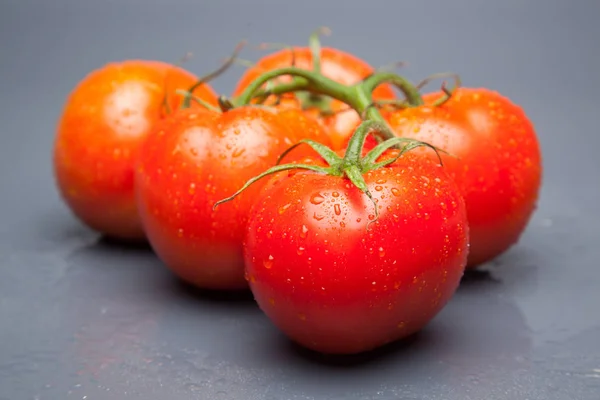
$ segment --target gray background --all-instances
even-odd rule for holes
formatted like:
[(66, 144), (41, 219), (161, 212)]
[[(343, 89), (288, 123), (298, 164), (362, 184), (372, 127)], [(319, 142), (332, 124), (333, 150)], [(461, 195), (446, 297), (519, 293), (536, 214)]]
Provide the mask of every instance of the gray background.
[[(600, 54), (598, 50), (600, 2), (594, 0), (410, 1), (166, 1), (0, 0), (0, 399), (354, 399), (570, 399), (600, 399), (600, 280), (598, 230), (599, 187), (595, 176), (600, 166), (598, 116)], [(109, 61), (136, 57), (175, 61), (188, 50), (196, 55), (186, 66), (199, 74), (214, 68), (242, 37), (254, 43), (273, 41), (304, 45), (308, 34), (321, 24), (330, 26), (334, 32), (324, 43), (350, 51), (378, 66), (405, 59), (411, 64), (404, 72), (412, 80), (447, 69), (461, 74), (465, 85), (493, 87), (522, 105), (535, 123), (543, 148), (545, 175), (540, 205), (521, 243), (492, 265), (492, 273), (467, 277), (453, 300), (423, 333), (410, 342), (357, 358), (323, 359), (291, 346), (247, 297), (230, 301), (193, 293), (177, 282), (148, 250), (120, 248), (103, 242), (73, 219), (58, 198), (51, 175), (50, 158), (55, 125), (67, 92), (89, 71)], [(236, 66), (213, 86), (229, 94), (242, 68)], [(263, 53), (248, 48), (242, 55), (254, 60)]]

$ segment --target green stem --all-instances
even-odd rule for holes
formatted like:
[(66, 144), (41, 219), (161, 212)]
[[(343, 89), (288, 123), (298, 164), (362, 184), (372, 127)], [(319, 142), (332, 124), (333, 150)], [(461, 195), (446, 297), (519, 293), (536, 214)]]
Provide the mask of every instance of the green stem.
[(371, 92), (367, 91), (362, 83), (350, 86), (346, 86), (324, 76), (310, 71), (295, 67), (286, 67), (267, 72), (261, 75), (252, 82), (233, 102), (237, 106), (248, 105), (257, 94), (261, 97), (265, 95), (265, 91), (261, 91), (261, 87), (269, 81), (284, 75), (290, 75), (295, 79), (290, 83), (279, 85), (271, 89), (270, 93), (275, 94), (282, 94), (287, 92), (300, 91), (304, 90), (315, 94), (328, 96), (336, 99), (348, 105), (361, 115), (365, 115), (368, 119), (385, 123), (384, 118), (376, 107), (372, 107), (373, 101)]
[(366, 120), (358, 126), (348, 144), (344, 157), (344, 165), (347, 166), (354, 165), (362, 168), (361, 162), (362, 156), (362, 152), (366, 138), (371, 132), (376, 131), (383, 133), (387, 133), (388, 136), (393, 137), (393, 134), (389, 130), (386, 124), (378, 121)]
[(371, 93), (379, 86), (385, 83), (391, 84), (398, 88), (405, 96), (408, 102), (412, 106), (419, 106), (424, 104), (423, 100), (417, 88), (407, 80), (404, 78), (391, 72), (378, 72), (368, 77), (362, 84), (362, 90)]

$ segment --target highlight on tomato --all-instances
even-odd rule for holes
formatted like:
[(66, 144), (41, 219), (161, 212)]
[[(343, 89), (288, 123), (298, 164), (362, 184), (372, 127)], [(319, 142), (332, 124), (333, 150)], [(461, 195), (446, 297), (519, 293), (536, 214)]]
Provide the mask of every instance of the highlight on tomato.
[[(145, 236), (138, 217), (134, 194), (134, 164), (141, 145), (150, 131), (167, 113), (170, 108), (178, 108), (181, 98), (175, 91), (190, 89), (200, 78), (178, 66), (159, 61), (137, 60), (127, 60), (122, 62), (113, 62), (91, 72), (74, 88), (68, 97), (59, 120), (53, 150), (53, 169), (58, 190), (65, 203), (78, 219), (92, 229), (108, 236), (123, 240), (143, 240)], [(217, 104), (216, 94), (208, 84), (200, 84), (192, 90), (196, 97), (213, 105)]]
[[(261, 74), (281, 68), (293, 66), (302, 69), (315, 71), (343, 85), (354, 85), (375, 72), (374, 68), (365, 61), (355, 55), (333, 47), (321, 47), (319, 40), (319, 34), (327, 33), (327, 29), (321, 28), (311, 35), (308, 47), (287, 46), (263, 57), (246, 71), (238, 81), (232, 96), (239, 96)], [(304, 91), (286, 92), (278, 98), (278, 103), (283, 106), (302, 109), (309, 115), (319, 121), (331, 138), (334, 149), (341, 149), (343, 144), (350, 136), (361, 121), (359, 114), (342, 101)], [(373, 99), (378, 100), (395, 99), (396, 95), (390, 85), (381, 85), (372, 92)], [(275, 82), (280, 83), (291, 82), (291, 76), (281, 76)], [(275, 100), (275, 95), (263, 100), (263, 104), (273, 104)]]
[[(455, 183), (438, 163), (412, 153), (411, 149), (426, 144), (406, 139), (389, 139), (361, 158), (361, 150), (365, 136), (372, 130), (387, 130), (386, 125), (369, 120), (361, 125), (353, 137), (343, 159), (327, 147), (309, 140), (303, 141), (317, 150), (320, 159), (276, 166), (252, 179), (233, 195), (218, 202), (217, 209), (241, 196), (263, 178), (273, 175), (256, 198), (250, 213), (244, 243), (247, 280), (260, 308), (280, 330), (295, 342), (318, 352), (337, 354), (360, 353), (406, 337), (424, 328), (440, 311), (456, 291), (465, 267), (468, 250), (468, 225), (464, 201)], [(395, 145), (402, 145), (401, 150), (388, 150)]]

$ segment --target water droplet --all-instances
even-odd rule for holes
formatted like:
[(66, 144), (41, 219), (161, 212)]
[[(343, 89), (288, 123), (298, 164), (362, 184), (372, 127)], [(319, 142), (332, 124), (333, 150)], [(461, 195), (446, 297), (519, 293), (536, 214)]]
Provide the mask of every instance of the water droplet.
[(266, 235), (268, 237), (266, 238), (271, 238), (273, 234), (273, 231), (271, 230), (269, 230)]
[(318, 221), (320, 221), (325, 217), (321, 215), (320, 215), (315, 212), (313, 215), (313, 218)]
[(301, 238), (306, 238), (308, 230), (308, 228), (304, 225), (302, 225), (302, 229), (300, 235)]
[(397, 189), (397, 188), (393, 188), (392, 187), (391, 192), (394, 196), (399, 196), (400, 194), (400, 190)]
[(398, 329), (403, 329), (405, 326), (406, 325), (405, 322), (399, 322), (397, 325)]
[(274, 257), (271, 255), (269, 255), (268, 259), (263, 261), (263, 266), (267, 269), (271, 269), (273, 265), (273, 263)]
[(232, 153), (232, 158), (236, 158), (241, 156), (244, 153), (246, 149), (243, 147), (238, 147), (240, 148), (236, 148)]
[(375, 190), (378, 191), (379, 191), (383, 190), (383, 186), (377, 185), (376, 187), (375, 185)]
[(346, 225), (345, 222), (341, 221), (340, 223), (340, 227), (343, 228), (345, 228)]
[(324, 198), (320, 193), (316, 193), (311, 196), (310, 202), (315, 205), (318, 205), (322, 203), (326, 200)]
[(298, 313), (298, 318), (303, 321), (307, 320), (306, 319), (306, 315), (303, 313)]
[(179, 238), (183, 237), (184, 231), (182, 228), (179, 228), (178, 231), (178, 237), (181, 237)]
[(375, 182), (378, 184), (385, 184), (386, 182), (386, 180), (384, 179), (380, 179)]
[(336, 215), (340, 215), (341, 213), (341, 208), (339, 204), (335, 204), (334, 207), (334, 211)]
[(298, 247), (297, 252), (298, 255), (302, 255), (305, 249), (304, 247)]
[(332, 196), (336, 198), (339, 197), (339, 193), (335, 191), (333, 193), (332, 191)]
[(190, 183), (189, 190), (189, 194), (194, 194), (195, 192), (196, 187), (195, 183), (191, 182), (193, 183)]
[(385, 258), (385, 254), (386, 254), (384, 249), (385, 248), (381, 247), (379, 249), (379, 257), (383, 258), (384, 256)]
[(356, 221), (358, 223), (360, 223), (362, 219), (361, 218), (357, 218)]
[(284, 213), (290, 206), (292, 204), (288, 203), (278, 209), (280, 210), (278, 211), (280, 215)]

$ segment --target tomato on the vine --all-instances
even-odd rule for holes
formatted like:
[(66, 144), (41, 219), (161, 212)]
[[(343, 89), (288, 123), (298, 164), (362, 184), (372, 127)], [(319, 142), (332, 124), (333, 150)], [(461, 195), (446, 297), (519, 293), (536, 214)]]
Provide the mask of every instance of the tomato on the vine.
[(429, 143), (446, 151), (453, 156), (442, 155), (445, 168), (458, 184), (465, 199), (471, 234), (468, 267), (474, 267), (495, 258), (516, 243), (525, 229), (536, 207), (542, 176), (542, 163), (539, 143), (533, 125), (521, 108), (499, 93), (490, 90), (461, 87), (457, 89), (448, 101), (438, 107), (431, 104), (444, 93), (431, 93), (423, 96), (424, 106), (406, 108), (386, 115), (391, 127), (397, 136), (417, 139)]
[[(135, 204), (133, 182), (135, 161), (140, 146), (158, 121), (166, 115), (165, 102), (173, 109), (179, 106), (181, 98), (174, 92), (189, 89), (198, 79), (195, 75), (177, 66), (157, 61), (131, 60), (117, 63), (110, 63), (88, 74), (74, 89), (68, 97), (58, 125), (53, 154), (53, 167), (59, 192), (68, 206), (79, 219), (93, 229), (105, 235), (125, 240), (143, 240), (144, 236)], [(194, 95), (213, 105), (217, 104), (216, 93), (205, 83), (194, 90)]]
[[(325, 47), (321, 49), (320, 71), (324, 76), (344, 85), (351, 85), (357, 83), (374, 72), (374, 68), (364, 61), (356, 56), (338, 49)], [(260, 75), (266, 72), (293, 65), (299, 68), (309, 70), (313, 70), (313, 58), (311, 49), (307, 47), (293, 47), (293, 49), (283, 49), (263, 57), (240, 78), (234, 92), (234, 96), (238, 96)], [(334, 148), (342, 148), (345, 139), (349, 137), (361, 121), (360, 117), (356, 111), (349, 109), (347, 105), (337, 100), (331, 100), (329, 107), (332, 114), (323, 114), (321, 109), (316, 105), (311, 105), (309, 96), (305, 112), (320, 122), (329, 134)], [(374, 90), (373, 99), (378, 100), (395, 99), (395, 94), (390, 85), (381, 85)], [(298, 100), (296, 94), (288, 93), (282, 96), (280, 103), (284, 106), (297, 108), (303, 106)], [(276, 82), (289, 82), (290, 76), (281, 76)]]
[(253, 183), (273, 174), (257, 195), (250, 213), (244, 241), (246, 278), (259, 306), (277, 327), (295, 342), (319, 352), (345, 354), (367, 351), (415, 333), (431, 321), (455, 293), (465, 268), (469, 233), (464, 202), (457, 186), (438, 163), (407, 150), (392, 150), (359, 159), (360, 149), (356, 145), (366, 133), (364, 129), (354, 139), (343, 159), (331, 150), (316, 149), (323, 159), (303, 159), (301, 163), (275, 167), (252, 179), (232, 196), (221, 201), (225, 203), (252, 188)]
[[(232, 192), (257, 173), (274, 165), (281, 153), (299, 140), (309, 138), (328, 144), (328, 138), (318, 123), (297, 110), (268, 109), (255, 106), (247, 106), (220, 112), (198, 109), (179, 110), (169, 118), (162, 121), (148, 137), (141, 151), (136, 177), (136, 190), (141, 219), (151, 246), (166, 266), (182, 279), (198, 287), (208, 289), (238, 289), (247, 287), (243, 272), (242, 241), (250, 208), (261, 186), (255, 186), (231, 203), (213, 210), (214, 203)], [(304, 156), (302, 150), (296, 155), (290, 155), (287, 161)]]

